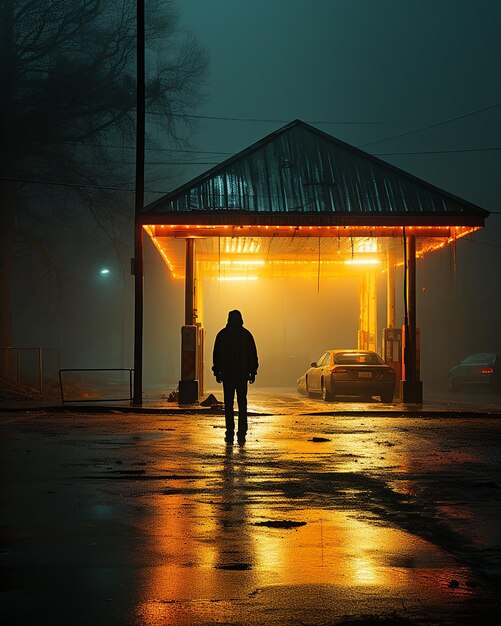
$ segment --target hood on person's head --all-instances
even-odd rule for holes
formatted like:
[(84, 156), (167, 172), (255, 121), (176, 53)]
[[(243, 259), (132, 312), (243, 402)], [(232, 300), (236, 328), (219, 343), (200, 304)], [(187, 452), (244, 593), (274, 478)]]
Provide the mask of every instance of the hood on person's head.
[(230, 326), (243, 326), (243, 319), (240, 311), (238, 310), (233, 310), (229, 312), (227, 325)]

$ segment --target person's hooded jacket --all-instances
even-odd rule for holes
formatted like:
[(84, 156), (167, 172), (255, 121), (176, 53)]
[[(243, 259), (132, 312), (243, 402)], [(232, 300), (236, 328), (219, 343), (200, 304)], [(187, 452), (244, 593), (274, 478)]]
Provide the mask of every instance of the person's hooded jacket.
[(229, 312), (227, 325), (216, 336), (213, 353), (213, 372), (217, 379), (244, 379), (253, 381), (258, 369), (258, 361), (256, 345), (252, 335), (243, 325), (243, 320), (240, 311), (235, 310)]

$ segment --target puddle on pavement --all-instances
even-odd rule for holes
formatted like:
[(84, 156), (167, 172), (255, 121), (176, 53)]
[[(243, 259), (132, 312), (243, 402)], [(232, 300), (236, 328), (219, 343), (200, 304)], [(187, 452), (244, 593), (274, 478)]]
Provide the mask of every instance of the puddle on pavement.
[[(165, 507), (159, 502), (155, 525), (163, 529), (162, 534), (154, 533), (154, 547), (169, 565), (149, 569), (139, 595), (146, 599), (139, 608), (145, 624), (152, 623), (159, 610), (165, 619), (179, 620), (179, 604), (193, 604), (209, 597), (212, 603), (244, 600), (266, 589), (287, 587), (308, 588), (329, 586), (352, 598), (374, 596), (400, 597), (408, 609), (412, 606), (436, 606), (452, 600), (459, 603), (471, 597), (472, 590), (468, 586), (471, 576), (467, 569), (459, 567), (452, 558), (429, 543), (399, 530), (363, 522), (344, 512), (334, 511), (295, 511), (299, 521), (307, 524), (285, 528), (276, 528), (258, 525), (257, 519), (266, 518), (277, 519), (277, 509), (257, 508), (238, 503), (226, 508), (220, 504), (192, 503), (187, 516), (187, 501), (180, 497)], [(214, 615), (220, 610), (213, 606)]]
[[(185, 464), (184, 471), (198, 470), (198, 480), (163, 493), (149, 493), (145, 499), (150, 514), (143, 528), (151, 537), (152, 547), (163, 565), (149, 569), (139, 593), (143, 599), (137, 608), (139, 624), (152, 624), (161, 617), (167, 623), (186, 624), (206, 621), (239, 620), (233, 612), (236, 605), (255, 608), (254, 603), (265, 599), (285, 589), (320, 589), (340, 608), (339, 597), (348, 598), (357, 606), (370, 608), (370, 598), (391, 599), (391, 609), (401, 605), (407, 611), (435, 611), (437, 607), (461, 606), (472, 600), (477, 592), (475, 574), (444, 550), (412, 532), (412, 528), (396, 527), (369, 508), (375, 497), (377, 505), (398, 506), (400, 494), (371, 477), (371, 471), (394, 465), (397, 473), (406, 471), (406, 457), (402, 450), (400, 430), (376, 434), (374, 419), (369, 426), (359, 419), (330, 430), (328, 442), (311, 441), (311, 434), (299, 439), (289, 431), (282, 433), (274, 420), (261, 419), (245, 449), (223, 449), (218, 430), (211, 427), (213, 453), (158, 462), (164, 470)], [(331, 470), (332, 478), (324, 491), (318, 476), (307, 477), (309, 471), (314, 472), (318, 462)], [(200, 450), (207, 446), (207, 432), (191, 433), (191, 444)], [(316, 419), (314, 436), (322, 436), (323, 421)], [(412, 496), (413, 483), (410, 479), (400, 490)], [(385, 489), (395, 495), (395, 502), (376, 500), (387, 496)]]
[[(358, 517), (349, 511), (305, 506), (301, 500), (295, 504), (266, 494), (253, 500), (248, 498), (246, 472), (228, 466), (215, 491), (192, 493), (150, 494), (147, 499), (150, 516), (143, 528), (151, 537), (151, 548), (165, 565), (151, 568), (143, 579), (139, 595), (144, 599), (139, 608), (140, 624), (152, 624), (159, 615), (169, 623), (197, 623), (193, 612), (197, 603), (210, 598), (212, 605), (204, 605), (203, 614), (212, 612), (209, 621), (215, 620), (222, 608), (218, 603), (244, 601), (264, 589), (291, 587), (317, 588), (329, 586), (352, 599), (374, 597), (400, 598), (407, 608), (443, 605), (448, 602), (461, 603), (470, 599), (473, 593), (473, 575), (446, 553), (427, 541), (405, 531)], [(184, 621), (182, 615), (192, 616)], [(187, 606), (179, 613), (184, 602)]]

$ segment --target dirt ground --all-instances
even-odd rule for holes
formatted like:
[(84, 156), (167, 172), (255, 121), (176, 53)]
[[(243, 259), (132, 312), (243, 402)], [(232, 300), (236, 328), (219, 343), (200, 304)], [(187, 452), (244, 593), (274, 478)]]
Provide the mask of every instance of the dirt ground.
[(321, 412), (305, 414), (293, 409), (251, 415), (249, 436), (244, 446), (224, 444), (224, 418), (217, 409), (193, 413), (124, 413), (119, 409), (103, 412), (0, 412), (2, 520), (1, 524), (2, 624), (192, 625), (211, 624), (498, 624), (501, 616), (498, 594), (501, 578), (500, 520), (501, 506), (501, 417), (484, 414), (405, 415), (397, 410), (383, 414), (332, 411), (324, 404)]

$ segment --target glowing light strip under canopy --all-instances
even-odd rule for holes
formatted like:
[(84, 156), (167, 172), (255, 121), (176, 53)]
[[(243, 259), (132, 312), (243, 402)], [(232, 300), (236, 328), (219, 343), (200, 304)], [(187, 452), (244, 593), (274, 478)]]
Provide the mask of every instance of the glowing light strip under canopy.
[(365, 226), (361, 225), (339, 226), (314, 226), (254, 225), (226, 225), (176, 224), (152, 224), (143, 226), (151, 237), (175, 237), (179, 238), (198, 237), (292, 237), (403, 237), (404, 227), (406, 234), (418, 237), (452, 237), (456, 239), (480, 228), (479, 226), (441, 226), (431, 225), (391, 226), (380, 225)]
[[(394, 248), (399, 246), (398, 242), (391, 243), (393, 239), (402, 239), (403, 227), (383, 226), (376, 228), (364, 226), (346, 227), (327, 227), (251, 226), (247, 227), (179, 225), (144, 225), (145, 230), (160, 253), (174, 278), (184, 278), (184, 249), (182, 239), (195, 238), (209, 241), (217, 241), (204, 252), (197, 253), (197, 261), (201, 262), (214, 273), (213, 262), (218, 263), (219, 273), (223, 268), (227, 279), (228, 272), (262, 270), (269, 266), (295, 265), (299, 268), (309, 265), (322, 266), (342, 265), (369, 269), (371, 265), (375, 271), (383, 261), (374, 257), (375, 252), (384, 253), (383, 241)], [(407, 236), (414, 235), (417, 243), (416, 256), (420, 258), (433, 251), (445, 247), (480, 228), (476, 226), (405, 226)], [(317, 252), (321, 237), (332, 240), (339, 256), (337, 260), (332, 259), (333, 250), (328, 255), (322, 248), (320, 263)], [(266, 238), (276, 237), (283, 241), (290, 240), (282, 249)], [(343, 251), (337, 241), (348, 241)], [(274, 258), (270, 258), (270, 247), (266, 253), (267, 245), (272, 247)], [(314, 246), (307, 244), (308, 239), (317, 241)], [(306, 248), (314, 250), (303, 257)], [(396, 258), (396, 265), (400, 265), (400, 260)]]

